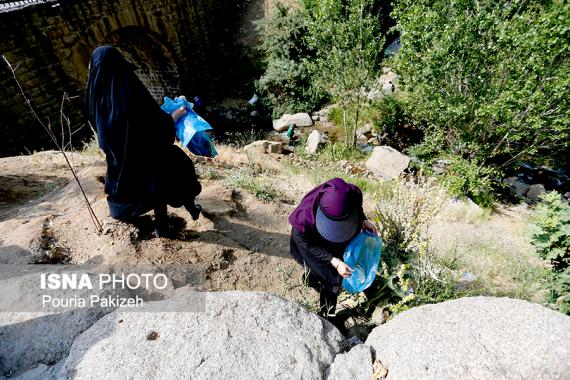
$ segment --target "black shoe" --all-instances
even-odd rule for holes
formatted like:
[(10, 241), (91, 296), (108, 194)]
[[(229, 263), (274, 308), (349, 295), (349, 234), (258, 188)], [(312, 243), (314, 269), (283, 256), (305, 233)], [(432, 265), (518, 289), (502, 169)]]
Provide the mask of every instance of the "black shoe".
[(186, 205), (185, 207), (190, 214), (192, 218), (194, 221), (198, 220), (199, 217), (201, 212), (202, 212), (202, 206), (198, 204), (195, 204), (191, 206)]

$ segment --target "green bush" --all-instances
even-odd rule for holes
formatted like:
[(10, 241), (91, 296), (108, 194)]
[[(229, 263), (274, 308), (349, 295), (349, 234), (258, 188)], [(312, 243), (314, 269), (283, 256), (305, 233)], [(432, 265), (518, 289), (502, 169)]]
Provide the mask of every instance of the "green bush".
[(451, 163), (442, 177), (440, 182), (449, 189), (451, 195), (458, 197), (468, 196), (477, 204), (486, 208), (492, 208), (494, 202), (494, 198), (492, 192), (492, 177), (498, 174), (495, 170), (481, 165), (475, 160), (471, 161), (455, 157), (457, 158), (451, 159)]
[(384, 133), (393, 134), (400, 128), (402, 128), (406, 125), (412, 123), (407, 113), (403, 98), (399, 95), (388, 95), (390, 96), (385, 96), (373, 102), (372, 107), (374, 109), (374, 113), (372, 117), (374, 127), (379, 134)]
[(567, 202), (563, 200), (560, 194), (556, 192), (552, 192), (541, 195), (542, 201), (536, 208), (536, 215), (533, 221), (533, 232), (531, 242), (535, 247), (539, 256), (550, 264), (551, 268), (551, 272), (548, 285), (549, 291), (549, 298), (548, 302), (550, 306), (566, 314), (570, 315), (570, 207)]
[(491, 0), (397, 0), (393, 12), (401, 35), (402, 47), (390, 65), (400, 76), (400, 85), (409, 95), (409, 109), (414, 119), (426, 127), (424, 153), (439, 156), (450, 154), (473, 159), (477, 162), (502, 168), (515, 164), (519, 159), (554, 162), (563, 167), (570, 156), (570, 112), (568, 92), (570, 85), (570, 67), (569, 63), (570, 31), (567, 24), (570, 17), (570, 3), (562, 0), (529, 1), (517, 0), (506, 2)]
[(264, 73), (256, 83), (256, 88), (262, 96), (261, 100), (265, 106), (271, 109), (275, 119), (285, 113), (308, 112), (319, 106), (325, 99), (324, 93), (318, 89), (309, 67), (309, 61), (315, 57), (315, 53), (307, 40), (309, 31), (308, 26), (310, 18), (305, 10), (291, 10), (278, 3), (275, 14), (257, 23), (261, 33), (261, 49), (265, 57), (266, 65)]

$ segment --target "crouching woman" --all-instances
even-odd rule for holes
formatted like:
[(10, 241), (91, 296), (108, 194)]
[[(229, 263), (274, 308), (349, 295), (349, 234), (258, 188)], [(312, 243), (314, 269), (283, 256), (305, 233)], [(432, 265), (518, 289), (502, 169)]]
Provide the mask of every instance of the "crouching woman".
[(301, 202), (289, 217), (289, 221), (292, 226), (290, 245), (290, 254), (298, 263), (308, 268), (307, 284), (320, 292), (320, 315), (327, 318), (334, 315), (342, 279), (351, 276), (352, 269), (343, 262), (343, 254), (350, 241), (364, 228), (377, 234), (376, 229), (372, 223), (367, 220), (363, 210), (363, 198), (361, 190), (355, 185), (347, 183), (339, 178), (334, 178), (318, 186), (305, 195)]

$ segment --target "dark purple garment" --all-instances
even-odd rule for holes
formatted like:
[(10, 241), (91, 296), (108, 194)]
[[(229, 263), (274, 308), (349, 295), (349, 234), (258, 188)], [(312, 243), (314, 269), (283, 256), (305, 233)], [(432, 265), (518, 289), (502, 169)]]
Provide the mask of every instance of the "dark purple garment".
[(355, 184), (346, 183), (342, 178), (334, 178), (318, 186), (305, 195), (297, 208), (293, 211), (289, 217), (289, 221), (292, 226), (301, 233), (316, 232), (315, 224), (316, 222), (316, 212), (320, 202), (321, 209), (328, 215), (334, 217), (339, 217), (345, 215), (355, 208), (358, 210), (360, 222), (366, 219), (362, 208), (363, 198), (361, 190)]

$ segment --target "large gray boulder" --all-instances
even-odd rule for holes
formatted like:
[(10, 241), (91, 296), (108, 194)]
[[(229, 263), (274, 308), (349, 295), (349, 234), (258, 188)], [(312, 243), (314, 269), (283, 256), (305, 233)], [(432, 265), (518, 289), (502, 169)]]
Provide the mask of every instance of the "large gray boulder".
[(366, 167), (376, 176), (386, 180), (397, 179), (408, 166), (410, 162), (410, 158), (395, 149), (388, 146), (376, 146), (374, 149), (372, 154), (366, 163)]
[(40, 363), (51, 364), (66, 357), (74, 341), (77, 337), (105, 315), (113, 310), (113, 308), (89, 307), (55, 307), (50, 303), (42, 304), (42, 295), (49, 295), (56, 299), (88, 298), (93, 295), (101, 298), (118, 296), (127, 298), (128, 292), (106, 286), (102, 289), (90, 290), (41, 290), (40, 285), (40, 273), (30, 273), (0, 280), (0, 287), (2, 294), (0, 301), (0, 375), (15, 373), (32, 368)]
[[(443, 303), (418, 307), (405, 312), (383, 325), (375, 328), (366, 340), (366, 344), (372, 347), (376, 356), (388, 370), (388, 378), (396, 379), (567, 379), (570, 373), (570, 317), (535, 304), (520, 300), (505, 298), (475, 297), (448, 301)], [(370, 365), (366, 360), (363, 366)]]
[(337, 355), (333, 363), (330, 368), (327, 380), (368, 380), (372, 379), (373, 371), (372, 353), (370, 346), (363, 344), (359, 344), (346, 353)]
[(279, 119), (273, 121), (273, 127), (275, 131), (281, 132), (287, 130), (289, 125), (293, 124), (297, 127), (309, 127), (314, 124), (313, 120), (308, 113), (298, 113), (293, 115), (289, 114), (285, 114)]
[[(159, 378), (163, 379), (184, 378), (207, 379), (321, 379), (336, 355), (343, 348), (344, 338), (334, 326), (296, 304), (267, 293), (237, 292), (200, 293), (206, 300), (195, 301), (196, 293), (184, 292), (184, 287), (171, 299), (147, 304), (153, 312), (123, 312), (118, 310), (104, 317), (76, 340), (57, 377), (62, 378), (88, 379), (92, 378), (135, 379)], [(172, 303), (184, 304), (204, 302), (205, 310), (194, 312), (160, 312), (166, 306), (170, 308)]]

